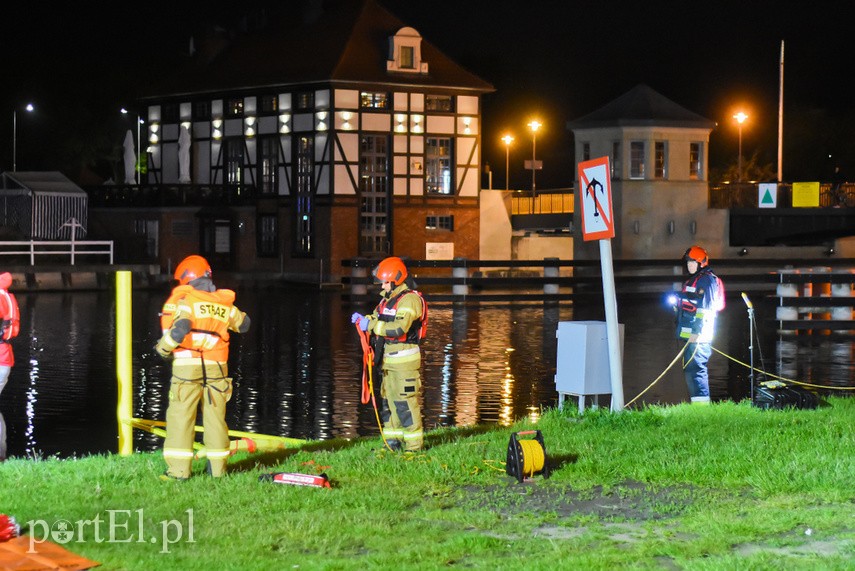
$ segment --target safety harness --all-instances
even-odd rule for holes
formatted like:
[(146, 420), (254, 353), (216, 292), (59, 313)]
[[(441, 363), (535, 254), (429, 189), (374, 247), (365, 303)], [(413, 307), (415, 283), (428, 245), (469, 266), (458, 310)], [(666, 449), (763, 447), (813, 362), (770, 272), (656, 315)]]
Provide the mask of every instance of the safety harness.
[(419, 297), (422, 307), (422, 314), (418, 319), (414, 320), (407, 333), (397, 338), (389, 338), (389, 341), (402, 343), (419, 344), (422, 339), (426, 336), (428, 321), (428, 306), (421, 293), (416, 290), (406, 289), (391, 298), (381, 300), (377, 307), (378, 319), (385, 322), (390, 322), (394, 321), (397, 311), (397, 305), (404, 296), (408, 294), (414, 294)]

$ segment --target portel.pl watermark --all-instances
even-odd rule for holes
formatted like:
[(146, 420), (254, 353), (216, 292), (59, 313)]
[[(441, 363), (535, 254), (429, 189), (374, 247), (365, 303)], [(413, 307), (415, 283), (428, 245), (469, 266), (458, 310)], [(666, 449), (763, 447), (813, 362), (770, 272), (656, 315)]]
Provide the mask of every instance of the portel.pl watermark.
[(83, 543), (89, 542), (100, 543), (147, 543), (158, 546), (161, 553), (169, 553), (171, 546), (179, 542), (194, 543), (194, 530), (193, 509), (186, 509), (182, 519), (163, 520), (154, 522), (146, 521), (143, 508), (135, 510), (106, 510), (103, 514), (99, 513), (92, 519), (72, 521), (62, 519), (51, 522), (39, 519), (27, 521), (26, 526), (29, 531), (29, 553), (38, 553), (38, 545), (48, 540), (58, 544)]

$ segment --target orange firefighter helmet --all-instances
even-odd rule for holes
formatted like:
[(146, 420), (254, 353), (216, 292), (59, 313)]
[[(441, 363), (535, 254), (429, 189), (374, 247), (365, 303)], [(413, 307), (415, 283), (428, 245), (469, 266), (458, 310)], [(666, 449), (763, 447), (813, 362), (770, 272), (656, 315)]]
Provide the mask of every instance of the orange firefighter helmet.
[(210, 265), (204, 257), (197, 255), (190, 255), (180, 262), (175, 271), (174, 277), (181, 285), (185, 285), (198, 278), (205, 277), (211, 277), (212, 273)]
[(373, 271), (373, 275), (379, 282), (392, 282), (396, 287), (405, 281), (408, 276), (407, 268), (403, 261), (397, 257), (388, 257), (380, 262)]
[(697, 262), (701, 268), (706, 267), (710, 261), (706, 250), (701, 247), (695, 245), (687, 249), (683, 257), (683, 261), (693, 260)]

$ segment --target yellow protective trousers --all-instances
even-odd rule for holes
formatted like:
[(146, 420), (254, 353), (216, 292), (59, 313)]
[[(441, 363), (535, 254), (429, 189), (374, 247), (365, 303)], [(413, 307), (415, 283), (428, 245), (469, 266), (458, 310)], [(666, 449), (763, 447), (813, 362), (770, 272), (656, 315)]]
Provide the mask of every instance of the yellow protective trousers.
[[(405, 450), (414, 451), (423, 449), (423, 431), (419, 400), (421, 388), (420, 368), (420, 355), (416, 346), (415, 353), (395, 363), (390, 354), (385, 355), (381, 391), (382, 402), (381, 411), (381, 419), (383, 423), (383, 437), (387, 442), (398, 441)], [(401, 366), (405, 360), (410, 367)], [(390, 369), (389, 360), (394, 363)]]
[(198, 410), (202, 412), (205, 444), (209, 473), (215, 477), (222, 476), (226, 471), (227, 460), (230, 455), (228, 429), (225, 419), (226, 405), (232, 394), (232, 381), (227, 375), (227, 363), (205, 361), (204, 368), (200, 359), (175, 359), (166, 415), (166, 435), (163, 452), (168, 475), (177, 478), (188, 478), (191, 474), (191, 465), (194, 454), (195, 426)]

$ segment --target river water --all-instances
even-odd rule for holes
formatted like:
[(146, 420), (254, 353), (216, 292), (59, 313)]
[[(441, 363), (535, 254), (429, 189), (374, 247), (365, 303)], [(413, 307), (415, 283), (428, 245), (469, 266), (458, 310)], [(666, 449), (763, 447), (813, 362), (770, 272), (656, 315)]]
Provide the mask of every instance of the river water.
[[(362, 358), (359, 340), (348, 316), (354, 311), (370, 312), (370, 304), (348, 302), (340, 293), (295, 286), (238, 290), (237, 305), (252, 317), (252, 331), (232, 337), (230, 367), (235, 389), (227, 414), (228, 425), (235, 430), (311, 439), (349, 438), (379, 434), (373, 408), (360, 402)], [(0, 397), (0, 448), (5, 440), (7, 456), (76, 456), (117, 451), (115, 328), (115, 300), (112, 292), (17, 293), (22, 315), (21, 334), (13, 342), (17, 362)], [(572, 303), (431, 303), (428, 337), (423, 346), (423, 415), (426, 428), (494, 423), (505, 425), (524, 417), (536, 418), (544, 408), (556, 406), (557, 327), (560, 321), (604, 320), (602, 299), (587, 298)], [(618, 297), (618, 320), (624, 324), (624, 399), (627, 403), (661, 377), (636, 403), (678, 403), (688, 399), (679, 364), (661, 376), (683, 346), (673, 338), (674, 323), (671, 311), (656, 295), (638, 298)], [(774, 298), (752, 293), (755, 309), (754, 366), (783, 376), (817, 384), (850, 387), (855, 385), (852, 336), (778, 334), (774, 320)], [(161, 421), (165, 416), (170, 368), (152, 351), (159, 334), (158, 313), (167, 291), (141, 290), (133, 292), (134, 416)], [(737, 295), (722, 313), (710, 366), (712, 399), (743, 399), (749, 394), (748, 364), (751, 359), (748, 310)], [(161, 438), (134, 430), (134, 447), (146, 451), (159, 449)]]

